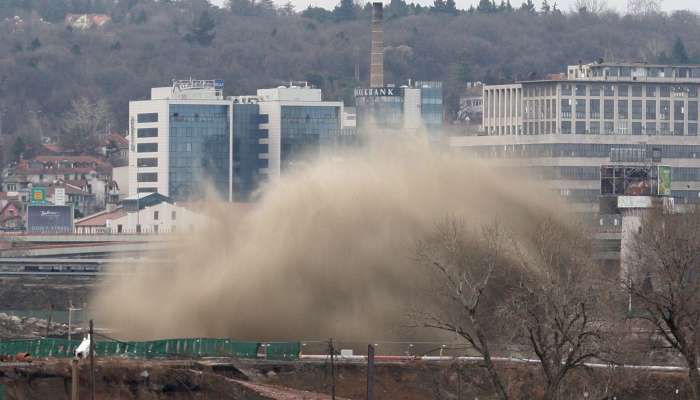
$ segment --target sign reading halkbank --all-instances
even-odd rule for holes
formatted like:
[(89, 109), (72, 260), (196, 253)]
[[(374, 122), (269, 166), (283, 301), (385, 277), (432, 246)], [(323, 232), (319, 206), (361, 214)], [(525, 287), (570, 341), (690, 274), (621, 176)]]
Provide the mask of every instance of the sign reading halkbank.
[(379, 88), (356, 88), (354, 91), (354, 97), (373, 97), (396, 96), (401, 96), (402, 92), (401, 88), (387, 87), (383, 87)]

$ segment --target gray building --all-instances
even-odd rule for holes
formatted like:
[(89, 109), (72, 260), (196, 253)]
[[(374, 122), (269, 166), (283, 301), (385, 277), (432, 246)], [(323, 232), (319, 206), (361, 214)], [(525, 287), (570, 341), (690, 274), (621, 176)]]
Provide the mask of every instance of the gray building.
[[(645, 165), (653, 160), (672, 167), (673, 175), (672, 195), (677, 205), (700, 202), (700, 140), (698, 136), (698, 93), (700, 85), (700, 66), (680, 66), (599, 62), (590, 64), (569, 66), (566, 73), (545, 80), (525, 81), (507, 85), (486, 85), (483, 90), (483, 136), (452, 137), (451, 146), (457, 150), (486, 157), (515, 158), (531, 167), (534, 174), (548, 180), (552, 188), (584, 211), (597, 212), (600, 193), (600, 168), (626, 152), (637, 155), (636, 164)], [(626, 154), (623, 160), (630, 161)]]

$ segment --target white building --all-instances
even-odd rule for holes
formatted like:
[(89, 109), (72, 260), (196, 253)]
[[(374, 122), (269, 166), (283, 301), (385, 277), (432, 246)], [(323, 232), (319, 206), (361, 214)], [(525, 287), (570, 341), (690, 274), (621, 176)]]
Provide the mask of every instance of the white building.
[(199, 191), (203, 182), (210, 182), (224, 198), (232, 199), (232, 160), (233, 130), (231, 101), (223, 98), (222, 91), (223, 84), (219, 81), (190, 81), (175, 81), (171, 87), (152, 88), (150, 99), (129, 102), (129, 195), (156, 192), (179, 200), (187, 198)]
[(210, 221), (209, 217), (193, 211), (188, 208), (176, 203), (171, 199), (156, 193), (142, 193), (137, 196), (130, 197), (124, 200), (121, 206), (114, 210), (100, 212), (76, 221), (75, 225), (77, 234), (152, 234), (186, 232), (191, 232), (204, 228)]
[(293, 84), (271, 89), (259, 89), (256, 94), (260, 114), (267, 116), (267, 122), (260, 124), (259, 128), (267, 131), (268, 139), (262, 139), (260, 143), (267, 144), (267, 154), (261, 157), (267, 158), (267, 170), (268, 178), (273, 180), (279, 178), (282, 171), (299, 157), (310, 151), (318, 151), (318, 145), (323, 136), (339, 135), (343, 122), (343, 103), (339, 101), (322, 101), (322, 91), (304, 84), (297, 86)]

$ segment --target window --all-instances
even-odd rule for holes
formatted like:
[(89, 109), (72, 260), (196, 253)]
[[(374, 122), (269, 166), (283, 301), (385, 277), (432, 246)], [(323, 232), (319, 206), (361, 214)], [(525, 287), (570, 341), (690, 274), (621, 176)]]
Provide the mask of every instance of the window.
[(562, 121), (561, 124), (561, 133), (564, 134), (570, 134), (571, 132), (571, 122), (569, 121)]
[(604, 128), (605, 134), (611, 135), (609, 134), (614, 134), (614, 122), (612, 121), (605, 121), (604, 124)]
[(579, 134), (585, 134), (586, 132), (586, 122), (584, 121), (577, 121), (575, 125), (576, 132), (574, 133)]
[(604, 118), (607, 119), (613, 119), (614, 117), (614, 100), (605, 100), (604, 103)]
[(157, 173), (138, 173), (137, 176), (137, 181), (140, 182), (157, 182)]
[(641, 119), (642, 117), (642, 101), (640, 100), (633, 100), (632, 103), (632, 118), (635, 119)]
[(688, 120), (693, 121), (697, 121), (698, 117), (698, 102), (696, 101), (689, 101), (688, 104), (688, 113), (687, 111), (688, 116)]
[(157, 167), (158, 165), (158, 158), (141, 158), (137, 159), (137, 167)]
[(156, 128), (140, 128), (138, 129), (137, 130), (137, 137), (140, 138), (144, 138), (157, 137), (158, 135), (158, 129)]
[(660, 113), (659, 119), (664, 120), (669, 120), (670, 118), (670, 101), (666, 100), (661, 100), (663, 101), (660, 101)]
[(154, 211), (153, 215), (153, 219), (155, 220), (159, 220), (159, 211)]
[(656, 87), (652, 85), (647, 85), (646, 88), (646, 96), (649, 97), (656, 97)]
[(586, 85), (576, 85), (576, 96), (586, 96)]
[(624, 97), (628, 96), (628, 88), (630, 88), (626, 85), (620, 85), (618, 89), (618, 96), (620, 97)]
[(593, 134), (600, 134), (600, 122), (598, 121), (591, 121), (590, 124), (590, 133)]
[(596, 97), (600, 96), (601, 89), (600, 85), (596, 84), (590, 86), (590, 96), (592, 97)]
[(670, 87), (667, 85), (663, 85), (665, 86), (660, 86), (659, 90), (660, 94), (660, 97), (662, 97), (666, 98), (670, 97)]
[(632, 125), (632, 134), (635, 135), (641, 135), (642, 133), (642, 123), (640, 122), (633, 122)]
[(140, 123), (147, 123), (158, 122), (158, 113), (146, 113), (142, 114), (138, 114), (137, 117), (137, 122)]
[(695, 122), (689, 122), (688, 125), (688, 135), (691, 136), (697, 136), (698, 132), (698, 124)]
[(635, 97), (642, 97), (643, 90), (642, 85), (634, 85), (630, 88), (632, 88), (632, 96)]
[(582, 99), (577, 99), (575, 104), (576, 108), (575, 110), (577, 119), (585, 119), (586, 117), (586, 100)]
[(646, 119), (651, 120), (655, 120), (656, 118), (656, 101), (654, 100), (647, 100), (646, 103)]
[(628, 109), (628, 101), (626, 100), (618, 100), (618, 115), (619, 119), (627, 119), (628, 117), (629, 110)]
[(142, 187), (137, 189), (137, 193), (153, 193), (157, 192), (157, 188), (151, 187)]
[(647, 122), (646, 125), (646, 134), (649, 135), (655, 135), (658, 133), (656, 129), (656, 123), (654, 122)]
[(157, 152), (158, 150), (158, 144), (156, 143), (139, 143), (141, 144), (137, 144), (137, 152), (141, 153), (148, 152)]
[(614, 86), (612, 85), (605, 85), (604, 88), (604, 96), (608, 96), (609, 97), (614, 96)]
[(117, 227), (117, 233), (121, 233), (123, 232), (123, 228), (122, 224), (118, 224)]
[(684, 107), (684, 102), (682, 101), (674, 101), (674, 120), (678, 121), (679, 120), (683, 120), (685, 112)]
[(171, 213), (171, 218), (173, 221), (177, 219), (176, 218), (177, 215), (175, 210), (174, 209)]
[(572, 91), (572, 89), (571, 85), (567, 84), (562, 84), (561, 87), (561, 95), (571, 95)]
[(683, 136), (684, 134), (684, 123), (682, 122), (678, 122), (674, 123), (674, 135), (677, 136)]
[(599, 119), (600, 117), (600, 100), (598, 99), (591, 99), (590, 102), (590, 117), (593, 119)]
[(562, 99), (561, 102), (561, 108), (560, 106), (561, 112), (561, 117), (564, 118), (571, 118), (571, 99), (569, 98), (567, 99)]

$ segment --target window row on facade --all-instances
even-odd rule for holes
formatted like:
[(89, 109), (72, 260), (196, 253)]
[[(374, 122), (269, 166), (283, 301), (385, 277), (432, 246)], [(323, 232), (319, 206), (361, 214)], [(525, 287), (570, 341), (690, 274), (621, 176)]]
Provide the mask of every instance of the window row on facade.
[[(698, 101), (691, 101), (677, 100), (673, 101), (665, 100), (619, 100), (579, 99), (565, 98), (560, 101), (560, 119), (610, 119), (681, 120), (698, 121)], [(523, 120), (557, 119), (557, 103), (552, 99), (547, 100), (529, 100), (525, 102), (525, 109)]]
[(698, 85), (649, 84), (629, 84), (611, 83), (607, 84), (589, 83), (562, 83), (555, 85), (551, 84), (537, 85), (524, 85), (523, 90), (523, 98), (542, 97), (553, 97), (557, 95), (563, 96), (592, 97), (649, 97), (654, 98), (659, 97), (663, 98), (678, 97), (698, 98)]
[[(560, 157), (571, 157), (582, 158), (593, 157), (610, 159), (612, 151), (618, 149), (637, 149), (641, 146), (637, 144), (600, 144), (566, 143), (553, 143), (551, 144), (530, 144), (508, 145), (492, 145), (478, 146), (465, 148), (465, 152), (474, 153), (481, 157), (494, 157), (498, 158), (509, 157), (537, 158)], [(700, 158), (700, 145), (647, 145), (640, 147), (646, 149), (646, 154), (651, 154), (656, 151), (660, 151), (660, 157), (674, 159), (695, 159)]]

